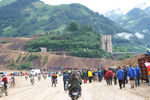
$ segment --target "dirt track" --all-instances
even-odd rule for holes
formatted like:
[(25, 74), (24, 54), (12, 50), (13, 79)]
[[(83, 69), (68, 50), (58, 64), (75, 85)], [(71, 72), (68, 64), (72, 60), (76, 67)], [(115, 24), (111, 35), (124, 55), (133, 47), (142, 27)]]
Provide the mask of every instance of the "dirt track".
[[(59, 78), (58, 82), (57, 87), (51, 87), (50, 78), (47, 78), (47, 80), (42, 79), (39, 83), (37, 80), (37, 77), (36, 80), (36, 84), (35, 82), (34, 86), (31, 86), (30, 82), (25, 80), (23, 76), (22, 78), (17, 78), (16, 81), (17, 79), (16, 87), (9, 88), (9, 94), (6, 98), (5, 96), (1, 98), (0, 99), (3, 100), (71, 100), (69, 96), (68, 98), (68, 93), (63, 91), (63, 85), (62, 78), (63, 77)], [(142, 86), (131, 90), (129, 85), (127, 85), (125, 89), (120, 90), (118, 87), (118, 85), (114, 86), (107, 86), (104, 80), (102, 83), (95, 82), (91, 84), (87, 83), (82, 85), (82, 96), (78, 99), (81, 100), (150, 100), (150, 94), (149, 96), (150, 87), (146, 86), (146, 84), (142, 84)]]

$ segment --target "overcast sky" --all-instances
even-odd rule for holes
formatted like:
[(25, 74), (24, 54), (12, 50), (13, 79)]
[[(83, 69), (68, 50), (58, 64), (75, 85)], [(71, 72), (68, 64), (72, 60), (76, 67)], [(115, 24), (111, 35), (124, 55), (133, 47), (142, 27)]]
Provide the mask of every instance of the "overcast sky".
[(102, 13), (103, 14), (108, 11), (114, 9), (119, 9), (123, 12), (125, 13), (129, 11), (130, 10), (135, 7), (144, 8), (148, 6), (150, 6), (150, 0), (40, 0), (46, 3), (47, 4), (53, 5), (66, 4), (75, 3), (79, 3), (84, 5), (96, 12)]

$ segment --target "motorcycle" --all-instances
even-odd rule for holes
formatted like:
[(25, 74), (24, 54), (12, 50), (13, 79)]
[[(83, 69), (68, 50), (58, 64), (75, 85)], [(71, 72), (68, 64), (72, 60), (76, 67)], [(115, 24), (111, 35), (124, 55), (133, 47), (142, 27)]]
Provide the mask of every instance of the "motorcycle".
[(45, 73), (43, 76), (43, 77), (46, 81), (47, 76)]
[(76, 100), (80, 97), (80, 93), (81, 94), (79, 89), (77, 88), (73, 88), (71, 94), (71, 96), (72, 100)]
[(13, 79), (11, 79), (11, 87), (14, 87), (15, 85), (15, 80)]
[(0, 87), (0, 97), (4, 96), (3, 95), (3, 84), (1, 82)]
[(30, 79), (31, 84), (33, 85), (34, 83), (34, 79)]
[(28, 78), (26, 75), (25, 77), (26, 81)]
[(54, 87), (56, 87), (57, 79), (53, 79), (52, 85), (52, 87), (54, 83)]
[(65, 88), (66, 93), (68, 89), (68, 81), (66, 81)]
[(4, 87), (4, 83), (2, 81), (0, 84), (0, 97), (4, 96), (3, 95), (4, 92), (7, 97), (8, 93), (7, 88)]
[(38, 81), (42, 80), (41, 79), (41, 77), (38, 77)]

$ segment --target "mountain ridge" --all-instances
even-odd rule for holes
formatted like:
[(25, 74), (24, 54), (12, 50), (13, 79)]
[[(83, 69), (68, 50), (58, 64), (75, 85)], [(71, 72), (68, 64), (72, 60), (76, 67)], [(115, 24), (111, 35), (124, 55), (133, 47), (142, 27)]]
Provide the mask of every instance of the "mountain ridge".
[(2, 7), (0, 7), (0, 36), (27, 36), (27, 35), (40, 33), (47, 32), (53, 30), (60, 30), (62, 29), (71, 22), (73, 21), (77, 21), (78, 22), (82, 25), (87, 24), (93, 27), (99, 32), (106, 34), (114, 34), (120, 32), (129, 31), (127, 30), (122, 28), (106, 17), (103, 16), (98, 13), (94, 12), (85, 6), (84, 6), (80, 4), (66, 4), (54, 6), (55, 5), (49, 5), (45, 4), (39, 0), (16, 0), (16, 1), (12, 3)]

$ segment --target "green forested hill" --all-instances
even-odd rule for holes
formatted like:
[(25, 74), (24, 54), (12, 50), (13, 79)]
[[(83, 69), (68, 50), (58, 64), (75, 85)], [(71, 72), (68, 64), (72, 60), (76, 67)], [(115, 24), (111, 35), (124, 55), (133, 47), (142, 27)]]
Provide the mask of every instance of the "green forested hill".
[(102, 49), (100, 46), (100, 34), (95, 32), (93, 28), (87, 25), (81, 25), (76, 22), (71, 22), (65, 29), (64, 31), (58, 32), (51, 32), (47, 33), (41, 37), (35, 40), (30, 41), (25, 45), (25, 49), (28, 51), (33, 52), (38, 52), (40, 51), (40, 47), (44, 47), (47, 48), (48, 51), (65, 51), (69, 53), (69, 55), (81, 57), (93, 57), (91, 58), (98, 57), (109, 57), (110, 55), (103, 50)]
[(45, 4), (39, 0), (4, 0), (0, 1), (0, 36), (24, 36), (33, 34), (44, 33), (53, 30), (60, 30), (66, 28), (64, 27), (70, 23), (70, 22), (75, 21), (82, 25), (87, 24), (91, 26), (97, 30), (99, 32), (107, 34), (115, 34), (115, 33), (127, 31), (116, 24), (112, 21), (102, 15), (99, 15), (99, 14), (92, 11), (86, 7), (82, 5), (78, 4), (60, 5), (56, 6), (48, 5)]

